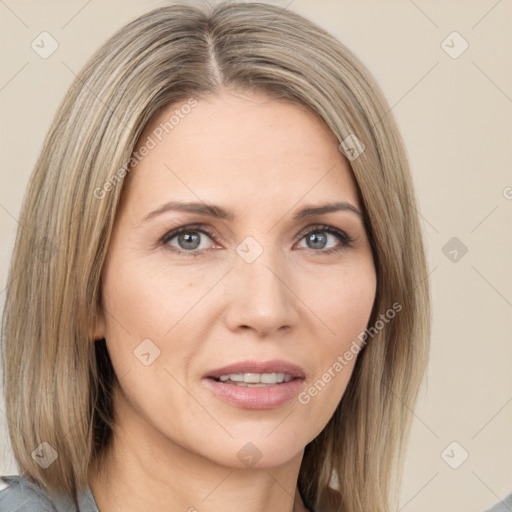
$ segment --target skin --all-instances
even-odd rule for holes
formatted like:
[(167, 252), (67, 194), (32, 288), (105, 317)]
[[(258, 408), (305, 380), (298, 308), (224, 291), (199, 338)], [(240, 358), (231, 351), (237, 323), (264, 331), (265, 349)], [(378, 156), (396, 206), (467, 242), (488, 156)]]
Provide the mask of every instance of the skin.
[[(225, 402), (205, 387), (202, 379), (207, 371), (244, 359), (284, 359), (300, 366), (306, 371), (305, 391), (327, 371), (367, 326), (376, 291), (375, 267), (362, 217), (350, 211), (338, 211), (296, 220), (291, 217), (301, 207), (343, 200), (362, 210), (349, 164), (328, 127), (305, 108), (255, 92), (222, 90), (219, 94), (201, 100), (127, 176), (102, 276), (103, 307), (96, 328), (96, 338), (104, 338), (121, 385), (113, 390), (116, 415), (114, 442), (104, 467), (90, 477), (90, 487), (102, 512), (176, 511), (223, 512), (305, 511), (296, 485), (305, 446), (321, 432), (333, 414), (345, 390), (355, 363), (355, 357), (305, 406), (295, 398), (277, 408), (250, 411)], [(145, 221), (146, 215), (171, 200), (211, 202), (233, 212), (234, 220), (218, 219), (195, 213), (168, 211)], [(177, 236), (161, 241), (172, 229), (193, 224), (211, 227), (214, 237), (193, 231), (201, 242), (193, 246)], [(138, 345), (147, 338), (159, 348), (161, 354), (147, 367), (133, 354)], [(249, 264), (235, 250), (247, 236), (253, 237), (264, 252)], [(245, 466), (236, 454), (250, 441), (262, 456), (252, 466)], [(161, 112), (146, 127), (141, 142), (180, 105), (173, 105)], [(338, 228), (354, 240), (349, 248), (335, 235), (315, 227), (319, 223)], [(309, 226), (321, 239), (315, 246), (302, 231)], [(327, 255), (328, 248), (340, 249)]]

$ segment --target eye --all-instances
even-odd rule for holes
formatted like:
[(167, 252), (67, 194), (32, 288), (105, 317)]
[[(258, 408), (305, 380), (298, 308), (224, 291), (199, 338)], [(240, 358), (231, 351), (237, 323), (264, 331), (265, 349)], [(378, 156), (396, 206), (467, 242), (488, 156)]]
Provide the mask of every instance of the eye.
[[(205, 227), (186, 226), (171, 231), (164, 236), (161, 242), (170, 246), (179, 253), (186, 253), (189, 255), (199, 255), (201, 251), (208, 249), (204, 241), (205, 236), (211, 240), (213, 238), (213, 234)], [(171, 242), (176, 239), (176, 245)]]
[[(318, 226), (309, 227), (300, 234), (301, 241), (305, 239), (308, 248), (316, 251), (316, 252), (331, 253), (347, 247), (352, 247), (354, 241), (344, 232), (332, 226), (324, 225), (316, 225)], [(330, 238), (337, 238), (340, 243), (341, 244), (328, 247), (326, 247)]]

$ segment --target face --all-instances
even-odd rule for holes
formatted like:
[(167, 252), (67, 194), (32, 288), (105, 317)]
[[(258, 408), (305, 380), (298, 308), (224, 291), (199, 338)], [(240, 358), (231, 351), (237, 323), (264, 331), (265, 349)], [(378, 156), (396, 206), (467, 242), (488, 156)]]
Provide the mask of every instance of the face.
[[(356, 187), (347, 159), (339, 152), (337, 140), (328, 127), (304, 108), (253, 92), (224, 93), (201, 100), (192, 108), (168, 107), (148, 124), (137, 149), (142, 160), (127, 175), (102, 276), (103, 311), (96, 328), (98, 337), (104, 337), (120, 384), (114, 406), (126, 412), (118, 418), (135, 418), (140, 432), (166, 449), (178, 448), (226, 466), (272, 467), (288, 462), (322, 431), (343, 396), (357, 358), (343, 357), (367, 325), (375, 296), (376, 278), (370, 245), (365, 231)], [(161, 129), (176, 109), (181, 112), (169, 133)], [(311, 210), (336, 202), (339, 208), (331, 211)], [(176, 208), (176, 204), (197, 203), (201, 208), (188, 207)]]

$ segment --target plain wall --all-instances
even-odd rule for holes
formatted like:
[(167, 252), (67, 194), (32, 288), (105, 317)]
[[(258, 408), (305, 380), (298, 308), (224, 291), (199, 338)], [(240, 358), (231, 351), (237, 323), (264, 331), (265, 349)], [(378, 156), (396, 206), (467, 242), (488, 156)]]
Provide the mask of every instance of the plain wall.
[[(403, 135), (411, 162), (427, 244), (433, 304), (433, 330), (430, 366), (417, 407), (406, 462), (400, 509), (406, 512), (481, 512), (512, 490), (512, 264), (512, 139), (511, 2), (491, 0), (463, 1), (413, 0), (287, 1), (272, 2), (300, 13), (332, 32), (366, 64), (386, 94)], [(87, 59), (116, 29), (145, 11), (165, 3), (142, 0), (88, 1), (39, 1), (11, 0), (0, 3), (1, 28), (0, 131), (0, 306), (4, 302), (6, 278), (23, 194), (52, 117), (74, 77)], [(48, 31), (60, 46), (51, 56), (43, 60), (30, 45), (42, 31)], [(17, 471), (8, 446), (0, 459), (0, 474), (13, 474)], [(0, 438), (8, 444), (5, 415), (0, 401)], [(464, 450), (470, 455), (462, 465), (453, 469), (461, 459)], [(457, 57), (466, 40), (469, 48)]]

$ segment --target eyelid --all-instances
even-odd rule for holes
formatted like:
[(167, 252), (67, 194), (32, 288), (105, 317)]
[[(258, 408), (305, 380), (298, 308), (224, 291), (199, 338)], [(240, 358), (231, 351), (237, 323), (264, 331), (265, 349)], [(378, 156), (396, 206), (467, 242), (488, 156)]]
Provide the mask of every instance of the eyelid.
[(215, 236), (213, 230), (206, 225), (202, 224), (188, 224), (186, 225), (168, 230), (161, 239), (161, 242), (166, 243), (170, 240), (175, 237), (179, 234), (184, 231), (189, 231), (200, 232), (207, 235), (215, 241)]
[(166, 250), (170, 251), (174, 254), (196, 257), (210, 253), (217, 249), (203, 249), (185, 250), (174, 247), (169, 244), (169, 241), (173, 239), (183, 232), (198, 232), (206, 235), (214, 241), (212, 242), (218, 243), (213, 230), (209, 226), (202, 224), (188, 224), (183, 226), (178, 227), (168, 230), (159, 241), (158, 246), (163, 246)]
[[(320, 231), (324, 231), (336, 235), (341, 238), (343, 247), (353, 247), (355, 240), (351, 237), (343, 230), (331, 225), (323, 224), (312, 224), (314, 225), (309, 225), (302, 230), (300, 232), (297, 236), (300, 242), (305, 235), (311, 232)], [(330, 250), (320, 250), (316, 251), (312, 249), (315, 252), (324, 253)]]

